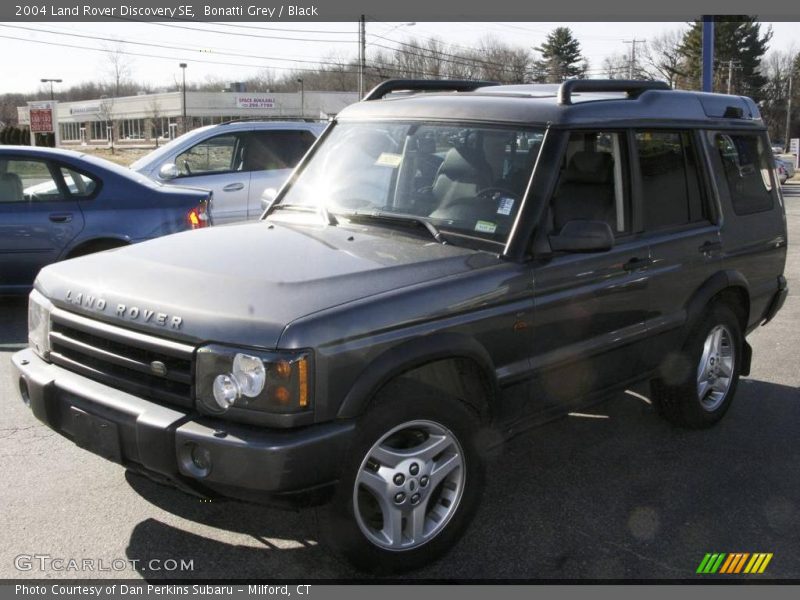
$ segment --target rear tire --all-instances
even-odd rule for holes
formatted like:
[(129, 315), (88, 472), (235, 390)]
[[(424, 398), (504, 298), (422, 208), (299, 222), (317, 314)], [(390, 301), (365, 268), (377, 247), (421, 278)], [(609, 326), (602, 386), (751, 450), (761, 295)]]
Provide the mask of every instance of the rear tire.
[(662, 376), (652, 382), (653, 398), (659, 411), (666, 419), (679, 426), (695, 429), (707, 428), (719, 421), (728, 410), (735, 394), (740, 374), (743, 344), (743, 337), (739, 320), (731, 308), (721, 303), (709, 307), (689, 334), (681, 351), (666, 360), (662, 370)]
[(484, 483), (484, 465), (475, 443), (480, 421), (475, 412), (462, 402), (412, 380), (399, 379), (386, 386), (358, 422), (356, 438), (348, 452), (341, 479), (330, 505), (320, 508), (320, 524), (325, 541), (358, 569), (378, 573), (397, 573), (427, 565), (441, 556), (460, 538), (478, 506)]

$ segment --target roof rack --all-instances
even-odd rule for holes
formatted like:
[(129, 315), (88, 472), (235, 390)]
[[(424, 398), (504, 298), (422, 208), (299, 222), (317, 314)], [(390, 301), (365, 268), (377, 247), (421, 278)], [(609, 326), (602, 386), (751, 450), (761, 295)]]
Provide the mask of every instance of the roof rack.
[(368, 101), (381, 99), (392, 92), (401, 91), (449, 91), (464, 92), (473, 91), (478, 88), (483, 87), (499, 85), (499, 82), (489, 81), (465, 80), (431, 80), (409, 79), (391, 79), (382, 82), (373, 88), (363, 99), (363, 101)]
[(319, 122), (322, 120), (306, 117), (286, 115), (284, 116), (263, 116), (245, 117), (223, 121), (216, 125), (225, 125), (251, 122), (255, 121), (284, 122), (294, 122), (299, 121), (309, 123)]
[(626, 92), (628, 97), (632, 99), (636, 98), (647, 90), (671, 90), (670, 86), (665, 81), (623, 80), (596, 80), (575, 79), (562, 82), (558, 92), (558, 103), (562, 105), (572, 105), (572, 94), (576, 92)]

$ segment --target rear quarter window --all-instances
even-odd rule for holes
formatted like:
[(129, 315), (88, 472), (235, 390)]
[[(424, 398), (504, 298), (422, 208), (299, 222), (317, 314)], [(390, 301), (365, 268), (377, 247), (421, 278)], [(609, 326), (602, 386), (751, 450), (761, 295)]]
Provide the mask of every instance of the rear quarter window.
[(720, 158), (723, 178), (727, 185), (734, 211), (738, 215), (746, 215), (771, 210), (774, 205), (774, 181), (772, 176), (768, 154), (769, 149), (762, 136), (750, 134), (728, 133), (717, 133), (715, 137), (715, 146)]

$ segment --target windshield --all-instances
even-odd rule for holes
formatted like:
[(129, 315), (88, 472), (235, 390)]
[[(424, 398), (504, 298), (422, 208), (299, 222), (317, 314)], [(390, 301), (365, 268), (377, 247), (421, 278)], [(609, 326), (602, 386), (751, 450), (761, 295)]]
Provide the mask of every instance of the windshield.
[(282, 199), (281, 206), (285, 208), (326, 208), (328, 213), (338, 216), (373, 214), (407, 216), (426, 220), (444, 233), (505, 243), (524, 195), (543, 137), (543, 129), (509, 128), (497, 126), (467, 126), (431, 123), (340, 123), (332, 130)]

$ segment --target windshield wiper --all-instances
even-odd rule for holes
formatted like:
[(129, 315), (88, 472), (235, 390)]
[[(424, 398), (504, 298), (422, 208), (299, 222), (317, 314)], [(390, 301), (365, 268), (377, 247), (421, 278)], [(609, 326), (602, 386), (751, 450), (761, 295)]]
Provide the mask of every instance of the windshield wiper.
[(416, 227), (422, 227), (427, 230), (434, 239), (439, 243), (444, 245), (448, 243), (444, 238), (441, 231), (428, 220), (423, 217), (409, 214), (378, 211), (360, 212), (362, 211), (349, 211), (338, 214), (352, 220), (368, 220), (388, 223), (393, 224), (410, 225)]
[(274, 211), (279, 210), (292, 210), (300, 212), (307, 212), (321, 215), (324, 221), (329, 225), (333, 226), (338, 225), (338, 221), (334, 215), (328, 211), (325, 206), (307, 206), (291, 204), (277, 204), (270, 210)]

